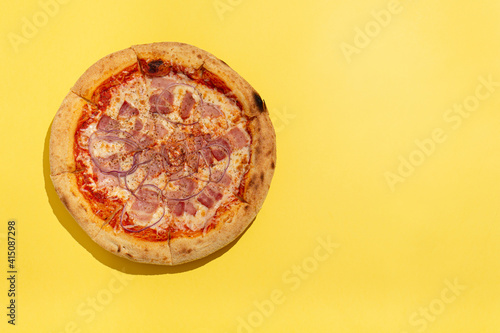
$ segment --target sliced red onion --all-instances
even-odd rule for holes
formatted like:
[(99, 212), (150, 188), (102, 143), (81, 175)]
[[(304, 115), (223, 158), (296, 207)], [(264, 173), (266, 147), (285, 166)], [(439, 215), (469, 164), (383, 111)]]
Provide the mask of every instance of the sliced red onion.
[[(124, 171), (120, 170), (108, 170), (99, 162), (97, 157), (94, 155), (92, 146), (95, 139), (94, 132), (89, 139), (88, 145), (88, 149), (91, 160), (94, 164), (102, 173), (106, 174), (110, 174), (119, 177), (132, 173), (136, 170), (137, 166), (137, 158), (136, 160), (137, 151), (134, 155), (134, 161), (132, 165), (129, 170)], [(124, 141), (127, 145), (129, 141), (130, 141), (130, 145), (134, 146), (136, 144), (129, 140), (113, 136), (106, 136), (103, 138), (99, 138), (101, 139), (113, 141)]]

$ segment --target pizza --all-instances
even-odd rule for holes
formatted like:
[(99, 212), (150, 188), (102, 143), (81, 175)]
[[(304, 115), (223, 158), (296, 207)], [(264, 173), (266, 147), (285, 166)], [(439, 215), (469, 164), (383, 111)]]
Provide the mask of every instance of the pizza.
[(275, 133), (264, 101), (251, 85), (225, 63), (208, 52), (187, 44), (166, 42), (133, 46), (106, 56), (87, 69), (67, 94), (53, 120), (50, 138), (50, 170), (52, 182), (62, 202), (83, 230), (100, 246), (117, 255), (134, 261), (166, 265), (175, 265), (203, 258), (232, 242), (252, 223), (262, 206), (270, 186), (276, 163)]

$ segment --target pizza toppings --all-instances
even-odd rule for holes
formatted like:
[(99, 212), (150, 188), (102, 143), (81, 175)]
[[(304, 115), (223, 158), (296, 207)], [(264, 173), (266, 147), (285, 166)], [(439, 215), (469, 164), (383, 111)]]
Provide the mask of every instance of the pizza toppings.
[(150, 108), (151, 113), (157, 113), (163, 115), (169, 114), (173, 111), (172, 107), (174, 95), (173, 94), (166, 90), (161, 94), (152, 95), (149, 100), (150, 106), (151, 104), (151, 110)]
[(104, 115), (100, 120), (98, 124), (97, 125), (97, 129), (100, 130), (108, 132), (115, 130), (117, 130), (119, 128), (119, 124), (117, 120), (113, 119), (110, 117), (106, 115)]
[(240, 128), (238, 127), (234, 127), (228, 132), (226, 136), (234, 150), (237, 150), (242, 148), (249, 144), (249, 139), (250, 141), (248, 134)]
[(180, 117), (184, 120), (190, 117), (190, 114), (193, 107), (195, 103), (195, 101), (191, 92), (187, 91), (184, 96), (180, 109)]
[[(206, 223), (194, 224), (188, 221), (190, 217), (203, 215), (206, 221), (215, 214), (222, 201), (233, 198), (245, 169), (230, 168), (235, 161), (248, 163), (249, 136), (245, 129), (246, 119), (239, 114), (239, 108), (234, 106), (230, 100), (226, 102), (224, 98), (205, 100), (207, 87), (190, 83), (180, 82), (172, 77), (152, 77), (149, 82), (150, 93), (144, 95), (144, 101), (134, 101), (134, 105), (123, 98), (111, 102), (95, 120), (95, 130), (89, 135), (87, 149), (91, 168), (106, 176), (110, 179), (96, 183), (95, 192), (115, 193), (124, 201), (118, 224), (124, 231), (133, 233), (168, 226), (194, 231), (207, 227)], [(133, 92), (122, 92), (119, 96), (133, 96)], [(233, 154), (239, 158), (233, 160)]]
[(202, 117), (216, 118), (222, 116), (223, 114), (218, 108), (216, 105), (208, 104), (204, 104), (202, 108)]
[(139, 111), (128, 103), (129, 102), (125, 101), (120, 108), (119, 112), (118, 117), (127, 118), (139, 115)]

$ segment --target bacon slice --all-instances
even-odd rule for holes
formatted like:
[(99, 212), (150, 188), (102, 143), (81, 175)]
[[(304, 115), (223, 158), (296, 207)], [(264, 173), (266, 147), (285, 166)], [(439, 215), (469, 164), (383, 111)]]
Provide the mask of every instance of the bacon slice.
[(238, 127), (233, 127), (225, 136), (228, 140), (230, 142), (231, 146), (234, 150), (238, 150), (244, 147), (250, 143), (250, 138), (248, 134), (243, 130)]
[(95, 157), (95, 158), (99, 163), (99, 171), (104, 170), (107, 172), (120, 171), (121, 171), (120, 161), (119, 156), (122, 154), (115, 153), (105, 158)]
[(162, 124), (158, 123), (156, 123), (155, 126), (155, 133), (156, 133), (159, 138), (165, 137), (168, 132), (168, 131)]
[(149, 100), (151, 108), (150, 107), (150, 112), (153, 113), (158, 113), (163, 115), (171, 113), (173, 111), (172, 106), (174, 98), (173, 94), (167, 91), (165, 91), (165, 92), (159, 95), (152, 95)]
[(124, 118), (128, 118), (130, 117), (139, 115), (139, 110), (134, 107), (131, 105), (126, 101), (123, 103), (119, 110), (118, 117)]
[(145, 187), (141, 187), (136, 193), (135, 201), (133, 203), (130, 209), (133, 214), (138, 217), (145, 220), (151, 218), (152, 214), (159, 208), (160, 204), (158, 193), (150, 189)]
[(141, 134), (136, 138), (140, 147), (144, 149), (151, 146), (155, 141), (152, 137), (145, 134)]
[(150, 188), (150, 186), (154, 188), (156, 188), (154, 186), (150, 185), (144, 185), (136, 192), (136, 196), (141, 200), (149, 201), (150, 202), (159, 202), (159, 197), (158, 193)]
[(141, 213), (150, 214), (154, 213), (158, 208), (159, 204), (155, 202), (150, 202), (136, 199), (132, 205), (131, 210), (134, 211), (140, 211)]
[(205, 103), (202, 108), (202, 114), (201, 112), (202, 117), (215, 118), (216, 118), (223, 115), (223, 114), (219, 109), (219, 107), (213, 104)]
[(200, 150), (200, 151), (204, 159), (209, 166), (213, 165), (214, 161), (214, 156), (212, 150), (211, 150), (208, 148)]
[(187, 177), (181, 179), (174, 182), (174, 184), (179, 186), (179, 190), (180, 190), (184, 197), (191, 195), (197, 186), (196, 182), (192, 179)]
[(179, 201), (168, 200), (167, 202), (167, 206), (169, 209), (174, 215), (179, 217), (179, 216), (183, 215), (185, 208), (185, 203), (182, 201), (179, 202)]
[(232, 179), (230, 175), (226, 173), (223, 177), (218, 184), (222, 185), (220, 186), (228, 187), (231, 183)]
[(205, 194), (206, 193), (202, 193), (197, 197), (197, 201), (201, 203), (203, 205), (208, 208), (212, 208), (214, 204), (214, 200), (210, 197)]
[(195, 103), (195, 101), (191, 92), (187, 91), (183, 98), (180, 109), (180, 117), (184, 120), (190, 117), (190, 114), (193, 107)]
[(213, 198), (216, 202), (222, 199), (223, 195), (223, 194), (218, 191), (214, 186), (210, 185), (206, 188), (206, 190), (208, 195)]
[(210, 144), (213, 156), (214, 156), (217, 161), (220, 161), (227, 157), (232, 151), (231, 146), (228, 141), (223, 136), (212, 141)]
[(164, 89), (170, 86), (175, 83), (177, 83), (175, 81), (168, 78), (162, 77), (153, 77), (152, 80), (151, 86), (154, 88)]
[(99, 130), (106, 131), (110, 131), (117, 130), (119, 129), (119, 125), (118, 121), (106, 115), (103, 115), (99, 121), (97, 125), (97, 129)]
[(188, 202), (185, 203), (185, 207), (184, 208), (185, 212), (193, 216), (195, 216), (197, 211), (193, 203), (192, 203), (188, 201)]
[(98, 187), (111, 186), (119, 186), (118, 178), (111, 175), (106, 174), (102, 173), (98, 168), (95, 172), (97, 176), (97, 182), (96, 182)]
[(135, 123), (134, 124), (134, 128), (133, 128), (135, 132), (139, 132), (143, 127), (144, 126), (141, 120), (140, 119), (136, 119)]

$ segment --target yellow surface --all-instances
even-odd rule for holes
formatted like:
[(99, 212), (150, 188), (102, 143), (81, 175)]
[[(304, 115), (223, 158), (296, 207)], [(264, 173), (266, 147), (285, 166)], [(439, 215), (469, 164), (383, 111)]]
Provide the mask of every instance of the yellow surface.
[[(27, 0), (2, 2), (0, 26), (0, 157), (0, 263), (1, 332), (13, 332), (496, 332), (500, 332), (500, 3), (496, 0), (472, 1), (432, 0), (310, 1), (221, 0), (193, 1), (132, 1)], [(181, 41), (206, 49), (227, 62), (256, 88), (268, 104), (277, 133), (278, 163), (270, 194), (255, 222), (236, 243), (202, 261), (173, 268), (142, 265), (125, 261), (100, 249), (77, 227), (56, 196), (49, 178), (47, 149), (50, 123), (66, 93), (83, 71), (101, 57), (134, 44), (158, 41)], [(7, 324), (7, 221), (17, 221), (17, 326)]]

